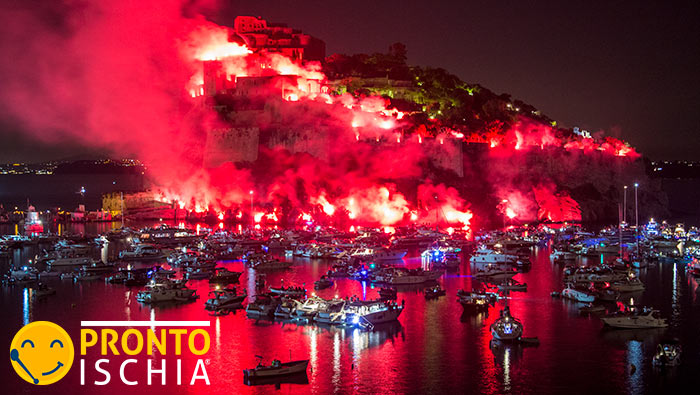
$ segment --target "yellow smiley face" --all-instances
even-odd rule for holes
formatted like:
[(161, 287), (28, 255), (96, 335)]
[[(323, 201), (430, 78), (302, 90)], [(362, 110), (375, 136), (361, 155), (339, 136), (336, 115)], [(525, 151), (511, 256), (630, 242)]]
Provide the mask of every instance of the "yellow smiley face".
[(12, 341), (10, 348), (11, 363), (17, 374), (27, 382), (38, 385), (46, 385), (54, 383), (64, 377), (71, 368), (74, 358), (74, 345), (68, 333), (58, 325), (47, 321), (37, 321), (26, 325), (17, 332)]

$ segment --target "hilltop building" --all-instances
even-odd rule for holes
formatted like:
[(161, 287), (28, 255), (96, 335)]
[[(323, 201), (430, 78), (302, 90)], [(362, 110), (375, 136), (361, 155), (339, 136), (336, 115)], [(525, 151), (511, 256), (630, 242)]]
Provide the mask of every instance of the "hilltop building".
[(260, 17), (248, 16), (237, 16), (234, 21), (234, 36), (232, 41), (244, 44), (250, 49), (254, 51), (264, 50), (268, 52), (275, 52), (280, 53), (292, 59), (302, 61), (322, 61), (325, 57), (325, 42), (307, 34), (302, 33), (301, 30), (290, 28), (286, 24), (276, 23), (269, 23)]

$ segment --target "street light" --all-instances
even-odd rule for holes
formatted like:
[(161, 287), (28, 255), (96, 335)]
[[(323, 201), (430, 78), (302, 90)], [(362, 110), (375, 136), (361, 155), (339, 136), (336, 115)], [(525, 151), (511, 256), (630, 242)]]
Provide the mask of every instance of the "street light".
[(623, 212), (623, 217), (622, 222), (625, 223), (626, 223), (626, 198), (628, 186), (626, 184), (624, 187), (624, 193)]
[(254, 229), (254, 221), (253, 202), (253, 194), (254, 194), (253, 190), (250, 190), (249, 193), (250, 195), (251, 209), (250, 213), (251, 217), (251, 229)]
[(638, 235), (639, 237), (638, 220), (638, 188), (639, 184), (635, 183), (634, 185), (635, 189), (635, 221), (636, 235), (637, 255), (637, 259), (639, 259), (639, 240)]

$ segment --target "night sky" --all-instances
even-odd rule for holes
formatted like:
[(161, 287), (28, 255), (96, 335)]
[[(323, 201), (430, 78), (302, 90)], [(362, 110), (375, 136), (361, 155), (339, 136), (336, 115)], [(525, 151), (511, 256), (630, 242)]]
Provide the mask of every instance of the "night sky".
[[(232, 25), (234, 15), (257, 15), (273, 22), (282, 22), (323, 39), (327, 46), (327, 54), (384, 52), (392, 42), (404, 42), (408, 49), (409, 64), (444, 68), (466, 81), (480, 84), (498, 93), (506, 93), (531, 104), (564, 126), (577, 126), (592, 131), (605, 130), (607, 134), (626, 139), (651, 159), (699, 159), (700, 139), (697, 135), (700, 130), (700, 28), (698, 7), (678, 2), (567, 2), (555, 1), (523, 2), (347, 1), (235, 1), (224, 1), (223, 10), (204, 12), (208, 18), (220, 24)], [(18, 128), (9, 120), (0, 120), (2, 147), (0, 153), (6, 160), (0, 162), (75, 156), (70, 147), (51, 148), (47, 144), (36, 148), (15, 136)]]

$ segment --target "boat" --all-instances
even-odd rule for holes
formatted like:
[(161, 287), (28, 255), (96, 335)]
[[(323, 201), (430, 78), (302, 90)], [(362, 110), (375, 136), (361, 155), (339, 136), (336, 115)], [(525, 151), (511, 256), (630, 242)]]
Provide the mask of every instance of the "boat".
[(32, 234), (42, 233), (44, 229), (42, 222), (39, 216), (39, 214), (36, 210), (34, 206), (29, 205), (27, 210), (25, 219), (24, 224), (25, 233)]
[(365, 249), (361, 249), (352, 254), (351, 258), (359, 259), (359, 260), (368, 262), (372, 262), (395, 261), (402, 260), (407, 253), (407, 250), (393, 250), (385, 248), (369, 248)]
[(239, 279), (242, 274), (242, 272), (231, 271), (225, 268), (221, 267), (216, 267), (214, 270), (214, 275), (209, 278), (209, 283), (214, 284), (226, 284), (235, 283), (239, 282)]
[(268, 366), (262, 365), (262, 356), (255, 356), (260, 359), (258, 364), (255, 368), (243, 370), (244, 378), (245, 379), (265, 378), (290, 375), (299, 374), (307, 371), (309, 360), (305, 360), (293, 361), (284, 363), (276, 359)]
[(671, 367), (680, 365), (681, 359), (681, 346), (678, 340), (674, 338), (674, 340), (658, 344), (656, 352), (652, 359), (652, 364), (656, 367), (662, 368), (665, 367)]
[(296, 309), (301, 303), (295, 299), (287, 298), (282, 298), (281, 302), (276, 308), (274, 312), (274, 317), (283, 319), (287, 319), (292, 318), (295, 314)]
[(511, 316), (510, 311), (508, 306), (505, 306), (501, 313), (500, 317), (492, 324), (490, 328), (493, 339), (496, 340), (505, 342), (514, 341), (518, 341), (521, 339), (523, 332), (523, 324), (517, 319)]
[(394, 321), (398, 318), (404, 308), (403, 304), (400, 305), (393, 301), (380, 300), (370, 301), (361, 301), (358, 299), (354, 299), (346, 303), (344, 310), (345, 314), (345, 324), (363, 328), (372, 328), (377, 324)]
[(129, 251), (130, 250), (121, 251), (119, 254), (119, 258), (124, 261), (136, 261), (155, 260), (159, 260), (164, 258), (164, 256), (160, 250), (151, 244), (147, 244), (138, 244), (133, 250)]
[(484, 292), (468, 292), (460, 290), (457, 295), (459, 303), (462, 305), (464, 313), (475, 313), (485, 311), (487, 311), (489, 306), (495, 303), (497, 296), (493, 294)]
[(445, 295), (446, 291), (438, 285), (436, 285), (436, 286), (428, 288), (424, 290), (424, 295), (426, 299), (435, 299)]
[(621, 293), (636, 292), (643, 291), (645, 288), (644, 284), (636, 277), (633, 277), (626, 280), (613, 282), (610, 286), (611, 289), (617, 291)]
[(331, 286), (335, 283), (326, 276), (324, 274), (320, 279), (314, 282), (314, 289), (319, 290), (331, 287)]
[(59, 257), (47, 260), (46, 263), (49, 267), (74, 266), (92, 265), (94, 262), (93, 258), (85, 256), (79, 256), (75, 257)]
[(73, 281), (92, 281), (97, 280), (102, 278), (103, 274), (101, 273), (92, 273), (81, 270), (77, 275), (73, 277)]
[(61, 273), (57, 271), (53, 271), (48, 270), (38, 273), (39, 279), (43, 279), (60, 278)]
[(263, 260), (252, 263), (252, 268), (256, 270), (272, 270), (285, 269), (289, 268), (292, 264), (291, 262), (282, 261), (271, 259), (269, 260)]
[(566, 251), (560, 251), (555, 249), (550, 255), (550, 259), (554, 261), (570, 261), (575, 260), (576, 256), (574, 253)]
[(240, 308), (247, 295), (245, 291), (241, 294), (237, 294), (237, 290), (233, 288), (220, 289), (214, 290), (209, 293), (210, 298), (205, 303), (205, 309), (209, 310), (230, 309)]
[(319, 311), (325, 303), (324, 299), (317, 297), (312, 297), (305, 300), (304, 302), (297, 306), (294, 312), (294, 317), (296, 318), (305, 319), (310, 321), (313, 320)]
[(511, 269), (501, 269), (491, 265), (490, 265), (484, 270), (478, 269), (472, 273), (472, 277), (479, 279), (498, 280), (502, 280), (511, 278), (519, 273), (515, 270)]
[(693, 258), (691, 262), (688, 263), (687, 270), (690, 273), (695, 276), (700, 276), (700, 259), (696, 258)]
[(56, 290), (42, 283), (38, 283), (36, 288), (34, 288), (33, 293), (33, 294), (36, 298), (40, 298), (56, 294)]
[(253, 302), (248, 303), (246, 307), (246, 313), (249, 317), (253, 318), (272, 317), (277, 307), (281, 302), (280, 298), (276, 297), (278, 295), (270, 294), (257, 294)]
[(426, 271), (419, 268), (417, 269), (394, 268), (392, 272), (385, 275), (382, 282), (393, 285), (421, 284), (430, 281), (436, 280), (443, 274), (441, 271), (431, 270)]
[(32, 281), (36, 280), (39, 273), (36, 269), (27, 266), (23, 266), (20, 270), (10, 270), (10, 278), (16, 281)]
[(567, 287), (563, 289), (561, 293), (561, 297), (566, 298), (580, 302), (591, 303), (595, 301), (595, 295), (579, 289), (573, 288), (571, 284), (567, 284)]
[(470, 258), (470, 263), (475, 264), (514, 264), (518, 261), (518, 257), (514, 255), (505, 254), (482, 246), (475, 251)]
[(146, 286), (144, 290), (137, 292), (136, 299), (140, 302), (150, 304), (154, 303), (176, 301), (192, 301), (197, 299), (198, 297), (196, 290), (187, 288), (183, 281), (174, 281), (166, 280), (162, 282), (152, 282)]
[(605, 307), (601, 305), (595, 305), (591, 303), (588, 303), (590, 304), (584, 306), (579, 309), (580, 313), (585, 314), (590, 314), (601, 313), (606, 311)]
[(342, 299), (332, 299), (327, 301), (319, 310), (315, 318), (316, 322), (324, 324), (337, 324), (342, 323), (342, 319), (344, 314), (344, 309), (346, 301)]
[(660, 317), (658, 311), (653, 309), (644, 307), (640, 310), (635, 308), (630, 308), (625, 311), (617, 312), (613, 313), (601, 318), (604, 324), (613, 328), (630, 329), (663, 328), (669, 327), (665, 319)]
[(269, 292), (274, 294), (287, 296), (294, 297), (300, 297), (306, 295), (306, 289), (301, 286), (289, 286), (287, 287), (283, 286), (275, 287), (269, 286)]
[(618, 300), (620, 296), (620, 292), (614, 290), (610, 288), (605, 288), (601, 289), (593, 289), (592, 291), (595, 296), (597, 300), (604, 301), (614, 301)]
[(527, 290), (527, 284), (525, 283), (521, 283), (512, 279), (509, 279), (500, 284), (497, 285), (497, 288), (501, 291), (519, 291), (526, 292)]
[(213, 273), (210, 271), (206, 269), (202, 268), (188, 268), (187, 273), (186, 271), (185, 276), (187, 279), (196, 280), (208, 279), (212, 277)]

